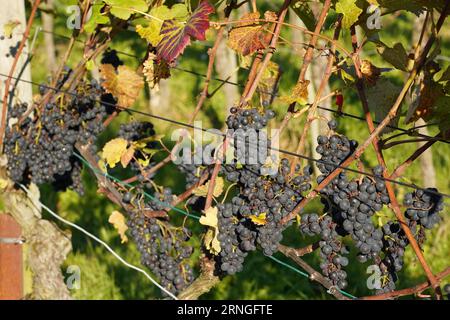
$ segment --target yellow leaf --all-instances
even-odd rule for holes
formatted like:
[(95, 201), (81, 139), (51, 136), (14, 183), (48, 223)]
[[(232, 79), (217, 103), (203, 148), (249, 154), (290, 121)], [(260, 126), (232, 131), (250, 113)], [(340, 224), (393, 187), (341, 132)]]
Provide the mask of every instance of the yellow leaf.
[(8, 181), (4, 179), (0, 178), (0, 190), (1, 190), (5, 189), (8, 185)]
[(239, 19), (244, 22), (239, 23), (230, 31), (228, 45), (234, 50), (244, 56), (251, 54), (258, 50), (266, 48), (269, 44), (271, 36), (267, 29), (271, 25), (268, 23), (260, 24), (258, 21), (261, 15), (257, 12), (252, 12), (244, 15)]
[(200, 219), (200, 223), (210, 228), (205, 235), (204, 242), (206, 249), (210, 251), (212, 254), (217, 255), (220, 253), (221, 249), (220, 242), (218, 239), (219, 230), (218, 227), (218, 221), (217, 214), (218, 216), (218, 211), (217, 207), (211, 207), (205, 211), (203, 216)]
[[(215, 181), (214, 189), (213, 192), (213, 196), (216, 197), (220, 196), (223, 192), (224, 182), (222, 177), (217, 177)], [(206, 197), (208, 193), (209, 185), (209, 180), (207, 183), (201, 186), (194, 190), (193, 195)]]
[(102, 152), (102, 156), (101, 158), (106, 161), (111, 168), (114, 168), (116, 164), (120, 161), (123, 155), (123, 154), (127, 152), (128, 141), (122, 138), (118, 138), (111, 140), (104, 145)]
[(266, 213), (262, 213), (257, 216), (258, 215), (250, 215), (249, 217), (252, 222), (257, 225), (265, 225), (267, 221), (266, 220)]
[(118, 67), (118, 71), (117, 74), (113, 65), (109, 64), (102, 64), (100, 67), (100, 71), (101, 75), (104, 80), (102, 84), (103, 88), (109, 93), (111, 93), (114, 97), (118, 99), (118, 105), (122, 107), (129, 107), (133, 104), (144, 84), (143, 78), (130, 68), (126, 66), (122, 65)]
[(10, 39), (12, 36), (13, 32), (16, 27), (20, 25), (20, 21), (16, 20), (11, 20), (9, 21), (3, 25), (4, 36)]
[(115, 229), (117, 229), (119, 234), (121, 238), (121, 243), (124, 243), (128, 241), (128, 239), (124, 232), (126, 232), (128, 228), (125, 221), (125, 217), (118, 211), (113, 211), (109, 217), (108, 222), (112, 224), (113, 225)]
[(122, 154), (120, 161), (124, 169), (125, 168), (126, 168), (131, 160), (132, 160), (135, 150), (133, 146), (130, 146), (126, 151), (126, 152)]
[(310, 82), (309, 80), (305, 80), (303, 81), (299, 81), (294, 88), (289, 96), (284, 96), (280, 97), (281, 100), (289, 104), (294, 103), (294, 102), (299, 104), (300, 105), (304, 105), (307, 103), (308, 99), (308, 86)]
[(164, 61), (156, 61), (156, 55), (150, 52), (147, 60), (143, 64), (143, 73), (147, 82), (148, 82), (151, 88), (157, 88), (158, 90), (158, 85), (161, 79), (166, 79), (170, 77), (170, 68), (168, 64)]

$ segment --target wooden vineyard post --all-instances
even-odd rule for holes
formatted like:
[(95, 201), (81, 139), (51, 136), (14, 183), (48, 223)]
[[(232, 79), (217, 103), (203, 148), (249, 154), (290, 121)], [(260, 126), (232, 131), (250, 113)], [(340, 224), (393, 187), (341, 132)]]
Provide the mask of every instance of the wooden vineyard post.
[(3, 300), (7, 299), (11, 300), (23, 299), (23, 260), (21, 238), (21, 227), (12, 217), (6, 214), (0, 214), (0, 299)]

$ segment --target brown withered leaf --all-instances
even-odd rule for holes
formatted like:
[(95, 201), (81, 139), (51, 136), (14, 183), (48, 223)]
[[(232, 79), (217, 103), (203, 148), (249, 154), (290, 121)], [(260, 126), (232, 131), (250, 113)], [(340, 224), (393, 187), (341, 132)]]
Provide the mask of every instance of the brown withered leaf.
[(120, 161), (124, 169), (125, 168), (126, 168), (130, 162), (133, 158), (135, 151), (135, 149), (133, 145), (132, 144), (121, 156)]
[(130, 68), (126, 66), (122, 65), (118, 67), (117, 72), (112, 64), (102, 64), (100, 67), (100, 71), (101, 75), (104, 80), (102, 84), (103, 87), (107, 92), (112, 94), (118, 101), (118, 105), (125, 107), (129, 107), (133, 104), (144, 84), (142, 77)]
[(360, 70), (365, 80), (370, 84), (375, 84), (378, 79), (379, 79), (381, 72), (381, 70), (377, 67), (373, 65), (370, 61), (366, 60), (362, 60), (361, 63)]
[(309, 80), (305, 80), (303, 81), (299, 81), (294, 88), (289, 96), (284, 96), (280, 97), (281, 100), (289, 104), (294, 103), (294, 102), (299, 104), (300, 105), (304, 105), (307, 103), (308, 99), (308, 86), (310, 82)]
[[(252, 12), (243, 15), (240, 20), (244, 21), (238, 24), (230, 31), (229, 36), (228, 45), (237, 52), (245, 56), (253, 53), (258, 50), (267, 48), (269, 44), (271, 36), (270, 32), (267, 32), (270, 27), (271, 23), (261, 23), (257, 20), (261, 17), (258, 12)], [(270, 19), (271, 20), (273, 19), (273, 15), (266, 13)]]
[(170, 68), (168, 64), (164, 60), (158, 61), (156, 59), (156, 54), (150, 53), (148, 58), (144, 63), (143, 73), (147, 82), (148, 82), (151, 88), (159, 87), (158, 86), (161, 79), (166, 79), (170, 77)]

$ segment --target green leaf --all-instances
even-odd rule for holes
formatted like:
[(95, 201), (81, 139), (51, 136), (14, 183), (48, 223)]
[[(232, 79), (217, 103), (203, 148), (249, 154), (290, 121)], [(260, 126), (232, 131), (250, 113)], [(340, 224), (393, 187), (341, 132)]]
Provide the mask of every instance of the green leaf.
[(444, 72), (443, 72), (438, 81), (441, 82), (445, 81), (449, 81), (450, 79), (450, 66), (448, 67), (447, 68)]
[(104, 2), (110, 6), (111, 10), (110, 9), (111, 14), (122, 20), (128, 20), (132, 14), (137, 13), (137, 11), (144, 12), (148, 11), (148, 4), (143, 0), (104, 0)]
[(92, 33), (96, 29), (97, 25), (104, 24), (108, 24), (109, 20), (108, 16), (102, 14), (101, 10), (105, 4), (101, 3), (94, 3), (92, 7), (92, 14), (90, 18), (86, 23), (84, 26), (84, 31), (87, 33)]
[[(375, 112), (375, 120), (380, 122), (386, 117), (393, 104), (394, 104), (402, 88), (394, 84), (385, 78), (380, 78), (376, 83), (376, 84), (367, 88), (366, 93), (367, 98), (370, 111)], [(392, 126), (397, 126), (399, 119), (399, 114), (388, 124)], [(387, 127), (381, 132), (384, 134), (392, 131), (393, 129)]]
[(147, 40), (152, 46), (156, 47), (160, 41), (162, 37), (160, 34), (162, 24), (164, 20), (175, 19), (180, 21), (186, 19), (188, 13), (186, 5), (182, 4), (174, 4), (170, 9), (164, 5), (153, 8), (148, 14), (157, 19), (151, 19), (148, 25), (144, 27), (143, 25), (137, 25), (136, 30), (139, 35), (143, 38)]
[(315, 27), (316, 22), (314, 14), (309, 6), (308, 2), (306, 2), (302, 0), (298, 0), (291, 4), (291, 7), (296, 14), (302, 21), (308, 30), (312, 31), (316, 28)]
[(431, 123), (438, 123), (438, 126), (440, 130), (444, 132), (450, 129), (450, 107), (449, 109), (450, 101), (450, 96), (446, 95), (441, 97), (436, 101), (434, 108), (433, 106), (432, 114), (430, 118), (425, 120), (427, 120)]
[(339, 13), (343, 14), (342, 25), (343, 28), (346, 29), (350, 28), (358, 19), (359, 15), (362, 13), (362, 9), (357, 6), (356, 4), (356, 0), (339, 0), (336, 4), (336, 12)]
[(408, 71), (408, 67), (409, 61), (408, 55), (405, 49), (401, 43), (397, 43), (391, 48), (386, 45), (383, 42), (379, 41), (377, 43), (377, 50), (379, 54), (383, 57), (383, 59), (392, 65), (396, 68), (403, 71)]

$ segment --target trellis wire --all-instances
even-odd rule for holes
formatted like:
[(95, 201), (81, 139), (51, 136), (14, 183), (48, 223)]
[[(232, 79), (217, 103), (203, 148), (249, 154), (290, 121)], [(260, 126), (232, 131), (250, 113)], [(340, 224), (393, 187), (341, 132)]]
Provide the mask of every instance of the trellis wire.
[[(125, 182), (113, 176), (106, 172), (102, 172), (93, 166), (83, 157), (75, 152), (73, 154), (81, 161), (91, 170), (95, 173), (106, 177), (119, 184), (129, 187), (133, 187), (133, 185)], [(143, 191), (144, 196), (170, 209), (183, 214), (188, 217), (198, 220), (200, 219), (200, 216), (195, 215), (188, 213), (188, 212), (171, 205), (163, 202), (157, 198), (154, 197), (147, 192)], [(304, 277), (309, 278), (308, 274), (291, 265), (284, 262), (272, 256), (266, 256), (271, 259), (277, 263), (294, 271)], [(342, 290), (336, 289), (344, 295), (352, 299), (356, 299), (358, 298)]]
[(25, 187), (24, 185), (20, 184), (20, 187), (26, 192), (27, 196), (33, 203), (36, 202), (56, 219), (80, 231), (92, 239), (106, 248), (112, 255), (129, 268), (139, 272), (143, 274), (156, 286), (167, 294), (173, 299), (178, 300), (178, 298), (173, 294), (161, 285), (155, 280), (144, 270), (129, 263), (125, 260), (118, 254), (106, 243), (80, 226), (61, 217), (49, 208), (38, 199), (32, 199), (30, 196), (30, 190)]
[[(405, 133), (410, 136), (414, 136), (432, 139), (449, 144), (450, 144), (450, 141), (443, 138), (434, 137), (417, 132), (413, 135), (412, 132), (416, 129), (415, 127), (408, 129), (402, 128), (389, 124), (385, 127), (392, 129), (400, 131)], [(346, 117), (366, 122), (367, 120), (363, 117), (353, 114), (328, 108), (318, 105), (317, 108), (326, 111), (331, 112), (340, 116)], [(179, 71), (191, 74), (199, 77), (206, 78), (208, 75), (191, 70), (175, 66), (172, 66), (169, 68)], [(245, 86), (239, 83), (230, 81), (215, 77), (211, 77), (211, 80), (235, 86), (243, 88)], [(60, 34), (49, 30), (39, 29), (38, 32), (48, 33), (66, 39), (70, 39), (70, 37), (65, 35)], [(119, 54), (137, 59), (137, 60), (142, 59), (138, 56), (130, 53), (115, 49), (114, 50)], [(269, 95), (273, 97), (281, 97), (277, 93), (260, 90), (259, 92)], [(380, 121), (373, 120), (373, 124), (380, 124)], [(75, 41), (81, 43), (85, 42), (77, 38)]]
[[(343, 166), (304, 155), (297, 154), (297, 153), (269, 146), (268, 149), (311, 161), (324, 164), (330, 164), (343, 170), (352, 172), (379, 179), (417, 190), (421, 190), (433, 194), (448, 198), (450, 198), (450, 195), (432, 190), (427, 190), (426, 188), (403, 182), (393, 179), (375, 176), (374, 174)], [(135, 109), (125, 107), (105, 101), (99, 100), (94, 100), (94, 101), (114, 108), (120, 110), (138, 114), (172, 123), (180, 126), (189, 127), (189, 128), (208, 132), (208, 129), (202, 128), (179, 121), (152, 114)], [(56, 92), (61, 92), (76, 97), (81, 97), (83, 96), (66, 90), (60, 89), (31, 81), (15, 77), (10, 77), (13, 79), (52, 90)], [(219, 133), (214, 130), (210, 133), (224, 137), (228, 136), (224, 133)], [(0, 73), (0, 76), (9, 77), (8, 75)]]

